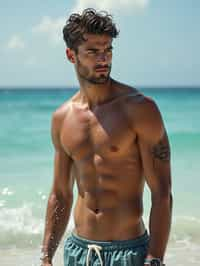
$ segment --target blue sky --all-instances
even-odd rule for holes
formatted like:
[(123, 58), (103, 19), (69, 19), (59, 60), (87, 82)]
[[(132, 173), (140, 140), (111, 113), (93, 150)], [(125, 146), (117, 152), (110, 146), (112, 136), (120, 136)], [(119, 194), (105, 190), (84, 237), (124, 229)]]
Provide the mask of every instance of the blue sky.
[(0, 0), (0, 87), (69, 87), (78, 85), (73, 65), (68, 62), (65, 57), (65, 45), (62, 39), (62, 28), (66, 19), (72, 11), (81, 9), (85, 7), (93, 7), (110, 11), (120, 31), (120, 35), (114, 42), (112, 77), (133, 86), (200, 86), (200, 4), (200, 0), (165, 0), (108, 0), (100, 1), (95, 5), (93, 0), (61, 1), (48, 0), (44, 1), (10, 0), (4, 1)]

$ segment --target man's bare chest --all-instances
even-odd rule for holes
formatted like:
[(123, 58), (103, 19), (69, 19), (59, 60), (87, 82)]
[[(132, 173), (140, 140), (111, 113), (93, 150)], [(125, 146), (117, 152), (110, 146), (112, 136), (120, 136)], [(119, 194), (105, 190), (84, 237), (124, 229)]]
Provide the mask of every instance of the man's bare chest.
[(114, 108), (115, 109), (103, 110), (100, 112), (75, 112), (63, 122), (63, 124), (60, 137), (61, 137), (61, 142), (65, 150), (76, 160), (81, 160), (85, 159), (93, 154), (97, 154), (110, 157), (111, 156), (122, 156), (126, 154), (130, 149), (134, 142), (135, 137), (134, 133), (131, 128), (128, 120), (124, 112), (121, 111)]

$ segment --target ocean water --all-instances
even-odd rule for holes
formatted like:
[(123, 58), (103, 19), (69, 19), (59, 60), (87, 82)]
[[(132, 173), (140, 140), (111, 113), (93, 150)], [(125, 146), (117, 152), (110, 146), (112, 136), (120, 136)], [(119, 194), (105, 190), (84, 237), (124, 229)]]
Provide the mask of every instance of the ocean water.
[[(51, 116), (55, 109), (75, 93), (77, 89), (57, 89), (23, 89), (14, 90), (0, 89), (0, 247), (1, 265), (34, 266), (39, 265), (39, 251), (43, 236), (45, 215), (48, 196), (50, 191), (53, 178), (53, 161), (54, 151), (50, 136)], [(200, 211), (200, 89), (186, 88), (166, 88), (146, 89), (140, 88), (145, 93), (156, 101), (161, 111), (170, 140), (172, 156), (172, 179), (174, 202), (172, 228), (166, 258), (168, 265), (198, 265), (200, 258)], [(150, 192), (146, 186), (144, 198), (144, 219), (147, 226), (150, 207)], [(54, 266), (62, 265), (62, 241), (55, 257)], [(73, 228), (73, 220), (71, 217), (65, 236)]]

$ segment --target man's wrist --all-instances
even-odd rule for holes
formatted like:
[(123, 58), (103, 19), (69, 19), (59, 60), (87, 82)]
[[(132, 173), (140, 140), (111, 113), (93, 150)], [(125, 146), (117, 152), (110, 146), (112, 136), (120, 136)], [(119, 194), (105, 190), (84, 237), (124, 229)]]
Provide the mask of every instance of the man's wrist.
[(152, 258), (146, 258), (144, 261), (144, 265), (147, 266), (165, 266), (165, 265), (160, 258), (150, 257)]
[(40, 257), (40, 259), (42, 262), (46, 262), (51, 263), (52, 262), (52, 258), (47, 252), (43, 252), (43, 250)]

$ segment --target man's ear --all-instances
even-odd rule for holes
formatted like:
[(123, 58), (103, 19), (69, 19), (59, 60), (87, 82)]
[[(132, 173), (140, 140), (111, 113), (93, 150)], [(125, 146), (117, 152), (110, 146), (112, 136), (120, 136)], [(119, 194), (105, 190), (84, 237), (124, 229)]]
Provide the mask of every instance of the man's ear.
[(69, 61), (74, 64), (75, 62), (75, 58), (74, 51), (72, 49), (68, 48), (66, 48), (66, 55)]

